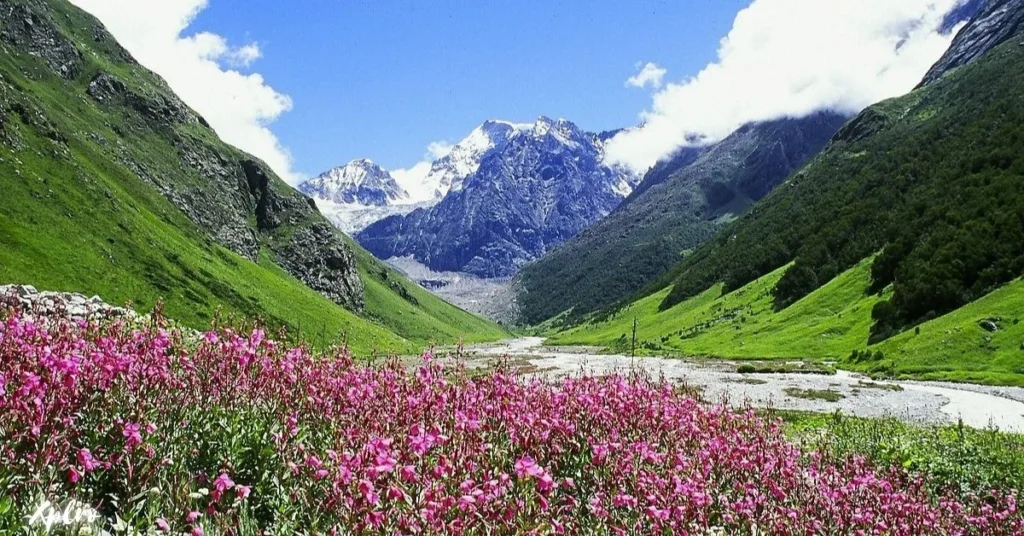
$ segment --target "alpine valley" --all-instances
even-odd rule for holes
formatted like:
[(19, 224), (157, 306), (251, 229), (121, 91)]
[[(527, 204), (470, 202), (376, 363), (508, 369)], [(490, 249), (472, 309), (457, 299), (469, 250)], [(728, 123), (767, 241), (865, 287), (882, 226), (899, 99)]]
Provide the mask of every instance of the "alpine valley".
[[(559, 271), (572, 273), (573, 267), (555, 254), (524, 271), (521, 307), (534, 320), (559, 317), (548, 323), (549, 342), (624, 348), (635, 321), (641, 351), (738, 358), (820, 359), (882, 377), (907, 377), (1024, 385), (1024, 237), (1024, 150), (1024, 0), (983, 1), (915, 91), (871, 106), (843, 125), (824, 148), (735, 220), (684, 244), (670, 268), (642, 281), (627, 280), (624, 289), (588, 286), (588, 280), (609, 281), (611, 276), (589, 273), (574, 284), (585, 289), (574, 296), (582, 311), (574, 312), (575, 303), (548, 300), (554, 290), (547, 279)], [(603, 230), (603, 236), (580, 235), (579, 242), (642, 245), (645, 235), (635, 231), (636, 241), (613, 238), (615, 231)], [(661, 183), (687, 177), (686, 166)], [(623, 206), (623, 213), (646, 196), (646, 192)], [(602, 260), (609, 266), (614, 252), (607, 252)]]
[[(521, 535), (1024, 536), (1024, 0), (747, 0), (736, 2), (482, 2), (443, 9), (406, 2), (249, 2), (242, 0), (0, 0), (0, 535)], [(463, 136), (459, 142), (435, 141), (412, 167), (390, 167), (440, 132)], [(555, 108), (574, 120), (536, 115)]]

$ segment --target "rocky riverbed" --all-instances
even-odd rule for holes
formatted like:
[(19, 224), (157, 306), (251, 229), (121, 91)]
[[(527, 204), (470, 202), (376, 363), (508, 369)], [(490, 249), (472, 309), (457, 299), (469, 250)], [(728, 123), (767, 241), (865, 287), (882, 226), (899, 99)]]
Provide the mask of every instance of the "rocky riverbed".
[(643, 373), (700, 390), (706, 400), (725, 403), (737, 407), (771, 408), (823, 412), (841, 411), (845, 414), (867, 417), (895, 417), (908, 422), (927, 424), (951, 424), (961, 418), (966, 425), (979, 428), (994, 426), (1001, 430), (1024, 433), (1024, 389), (938, 382), (902, 382), (874, 381), (862, 375), (841, 371), (834, 375), (777, 373), (769, 374), (741, 374), (736, 372), (737, 362), (722, 360), (694, 360), (600, 354), (595, 348), (570, 347), (545, 347), (541, 338), (527, 337), (494, 344), (473, 345), (466, 348), (467, 364), (472, 367), (485, 367), (496, 358), (507, 355), (524, 370), (548, 377), (561, 377), (580, 374)]

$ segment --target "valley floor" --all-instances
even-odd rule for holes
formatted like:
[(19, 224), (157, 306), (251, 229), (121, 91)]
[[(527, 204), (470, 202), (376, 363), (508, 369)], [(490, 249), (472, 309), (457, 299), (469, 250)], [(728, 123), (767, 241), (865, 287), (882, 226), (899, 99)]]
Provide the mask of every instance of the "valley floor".
[[(736, 368), (744, 362), (715, 359), (688, 359), (601, 354), (598, 349), (585, 347), (547, 347), (541, 337), (526, 337), (497, 343), (472, 345), (466, 348), (467, 365), (474, 368), (488, 366), (503, 356), (508, 356), (510, 364), (524, 371), (549, 377), (560, 377), (585, 373), (599, 375), (632, 371), (661, 377), (700, 392), (705, 400), (716, 402), (721, 401), (736, 407), (767, 408), (831, 413), (836, 411), (859, 417), (894, 417), (906, 422), (921, 424), (952, 424), (961, 419), (965, 425), (977, 428), (994, 427), (1002, 431), (1024, 433), (1024, 388), (938, 382), (904, 381), (897, 382), (875, 381), (856, 373), (838, 371), (834, 374), (790, 373), (739, 373)], [(802, 362), (790, 362), (796, 371)]]

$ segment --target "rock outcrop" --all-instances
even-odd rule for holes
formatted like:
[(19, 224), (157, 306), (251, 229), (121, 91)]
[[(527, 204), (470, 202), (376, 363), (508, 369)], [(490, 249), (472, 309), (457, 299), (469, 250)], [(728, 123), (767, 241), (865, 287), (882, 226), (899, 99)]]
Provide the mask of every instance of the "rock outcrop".
[(64, 37), (56, 26), (44, 15), (30, 3), (25, 3), (8, 0), (0, 0), (0, 42), (44, 59), (48, 66), (61, 77), (69, 80), (74, 78), (81, 72), (83, 63), (81, 54), (74, 44)]
[(947, 52), (934, 64), (925, 76), (919, 87), (937, 80), (949, 71), (972, 62), (1000, 44), (1012, 38), (1024, 37), (1024, 0), (985, 0), (966, 26), (964, 26), (956, 36)]
[(132, 309), (114, 306), (106, 303), (98, 296), (87, 297), (81, 294), (66, 292), (40, 291), (30, 285), (0, 285), (0, 308), (4, 306), (18, 308), (33, 316), (51, 318), (62, 317), (74, 319), (98, 319), (117, 318), (136, 319), (141, 317)]

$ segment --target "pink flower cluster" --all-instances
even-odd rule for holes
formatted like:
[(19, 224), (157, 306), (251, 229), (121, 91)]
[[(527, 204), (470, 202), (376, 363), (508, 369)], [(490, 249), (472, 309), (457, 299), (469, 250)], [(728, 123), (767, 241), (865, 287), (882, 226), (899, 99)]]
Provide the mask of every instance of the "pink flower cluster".
[[(784, 439), (777, 423), (717, 406), (705, 406), (664, 383), (633, 377), (584, 377), (550, 383), (501, 372), (472, 377), (428, 359), (412, 370), (393, 362), (379, 367), (356, 366), (345, 353), (319, 355), (267, 339), (261, 331), (214, 330), (194, 340), (158, 325), (143, 328), (55, 321), (44, 327), (13, 312), (0, 326), (0, 475), (15, 476), (25, 497), (38, 489), (76, 495), (121, 518), (132, 497), (157, 488), (159, 512), (137, 522), (165, 531), (203, 532), (202, 526), (231, 531), (244, 521), (274, 531), (286, 526), (327, 534), (705, 534), (717, 529), (727, 534), (976, 535), (1024, 535), (1024, 521), (1013, 490), (994, 491), (986, 497), (935, 495), (921, 479), (895, 468), (873, 467), (860, 459), (835, 459), (802, 451)], [(100, 487), (123, 498), (116, 504), (86, 494)]]

